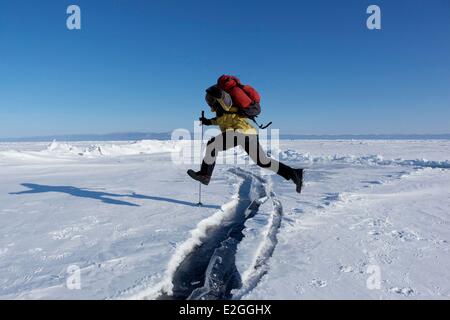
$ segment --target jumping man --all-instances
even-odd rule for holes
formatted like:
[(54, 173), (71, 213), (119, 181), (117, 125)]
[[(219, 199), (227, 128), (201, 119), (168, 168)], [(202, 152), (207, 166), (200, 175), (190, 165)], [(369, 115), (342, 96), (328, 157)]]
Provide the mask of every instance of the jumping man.
[(273, 171), (287, 180), (292, 180), (296, 186), (296, 190), (299, 194), (302, 188), (303, 180), (303, 169), (294, 169), (283, 163), (269, 157), (260, 145), (258, 133), (254, 126), (249, 123), (247, 119), (252, 119), (260, 113), (260, 101), (259, 94), (251, 87), (247, 85), (242, 85), (238, 78), (225, 75), (220, 77), (217, 84), (211, 87), (206, 90), (206, 102), (210, 107), (212, 112), (216, 112), (216, 117), (209, 119), (203, 117), (199, 119), (203, 125), (218, 125), (222, 133), (210, 140), (207, 144), (206, 153), (202, 163), (200, 171), (196, 172), (192, 170), (187, 171), (189, 176), (205, 185), (209, 184), (215, 165), (218, 152), (227, 150), (240, 145), (255, 163), (259, 166)]

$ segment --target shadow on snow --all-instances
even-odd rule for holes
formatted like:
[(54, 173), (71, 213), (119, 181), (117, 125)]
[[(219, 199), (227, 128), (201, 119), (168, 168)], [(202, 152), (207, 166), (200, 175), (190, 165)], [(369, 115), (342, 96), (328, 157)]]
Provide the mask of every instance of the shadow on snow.
[[(53, 186), (28, 183), (20, 184), (30, 190), (8, 193), (11, 195), (34, 194), (52, 192), (62, 193), (77, 197), (99, 200), (105, 203), (109, 204), (131, 206), (138, 207), (139, 205), (131, 202), (115, 199), (113, 198), (129, 198), (159, 201), (188, 206), (196, 207), (197, 203), (157, 196), (149, 196), (135, 193), (127, 194), (119, 194), (99, 191), (95, 191), (84, 188), (79, 188), (71, 186)], [(220, 206), (214, 205), (204, 205), (201, 207), (207, 208), (220, 209)]]

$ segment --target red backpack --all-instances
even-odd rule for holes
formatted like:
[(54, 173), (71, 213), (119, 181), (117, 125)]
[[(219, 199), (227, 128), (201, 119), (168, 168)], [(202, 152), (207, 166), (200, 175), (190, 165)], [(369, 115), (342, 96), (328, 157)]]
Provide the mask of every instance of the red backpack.
[(260, 101), (260, 95), (254, 88), (249, 85), (243, 85), (237, 77), (228, 75), (223, 75), (217, 80), (218, 87), (228, 93), (231, 97), (234, 105), (238, 107), (243, 115), (254, 121), (261, 129), (267, 128), (271, 123), (265, 126), (261, 125), (262, 126), (258, 125), (255, 119), (261, 112)]
[(248, 85), (243, 85), (237, 77), (226, 75), (222, 75), (218, 80), (218, 86), (223, 90), (227, 92), (232, 98), (235, 105), (242, 109), (247, 109), (251, 105), (255, 103), (260, 103), (260, 96), (256, 90), (252, 87)]

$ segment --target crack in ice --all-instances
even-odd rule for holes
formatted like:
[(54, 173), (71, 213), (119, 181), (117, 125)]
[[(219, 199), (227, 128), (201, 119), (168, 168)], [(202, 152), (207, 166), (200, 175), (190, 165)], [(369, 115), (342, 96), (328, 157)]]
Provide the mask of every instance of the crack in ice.
[[(242, 179), (237, 193), (237, 197), (224, 205), (222, 211), (218, 211), (212, 216), (201, 221), (191, 233), (191, 237), (182, 244), (178, 246), (168, 265), (164, 279), (159, 285), (145, 290), (132, 297), (134, 299), (190, 299), (195, 300), (232, 299), (235, 291), (241, 294), (256, 286), (258, 282), (267, 271), (267, 261), (271, 256), (277, 243), (276, 234), (281, 224), (282, 206), (273, 193), (267, 194), (267, 181), (263, 178), (252, 173), (238, 168), (228, 170)], [(244, 237), (245, 222), (257, 215), (261, 205), (269, 199), (273, 199), (274, 209), (269, 227), (257, 253), (257, 257), (249, 272), (244, 273), (244, 280), (243, 282), (236, 266), (236, 253), (238, 245)]]

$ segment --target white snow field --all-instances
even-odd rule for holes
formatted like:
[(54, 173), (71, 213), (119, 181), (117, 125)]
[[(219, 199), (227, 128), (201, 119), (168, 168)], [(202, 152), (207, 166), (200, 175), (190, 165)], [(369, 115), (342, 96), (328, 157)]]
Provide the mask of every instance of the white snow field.
[[(0, 299), (450, 299), (450, 140), (426, 141), (318, 141), (281, 141), (279, 150), (271, 150), (292, 167), (306, 167), (304, 192), (297, 195), (293, 184), (254, 166), (218, 165), (211, 184), (203, 189), (203, 207), (198, 207), (198, 185), (186, 175), (187, 168), (198, 168), (198, 164), (177, 164), (172, 162), (171, 153), (179, 149), (183, 142), (167, 141), (47, 143), (0, 143)], [(237, 157), (246, 158), (241, 152), (236, 152)], [(235, 153), (231, 150), (226, 157), (233, 157)]]

